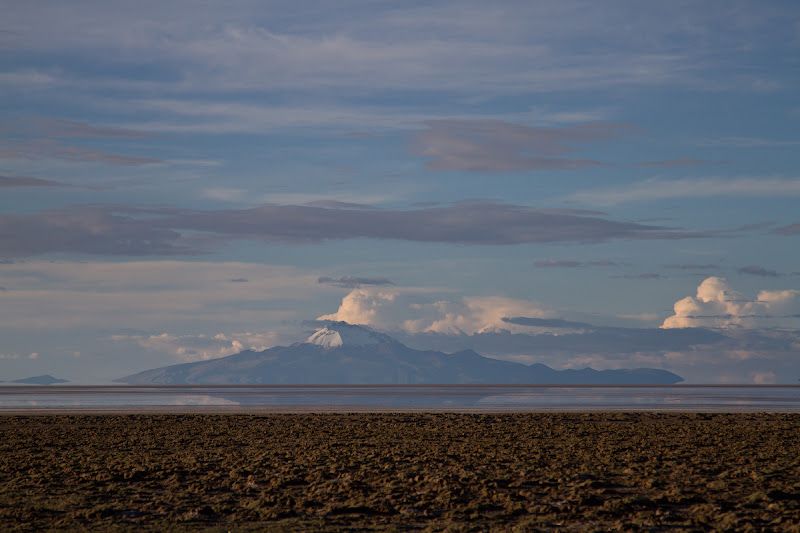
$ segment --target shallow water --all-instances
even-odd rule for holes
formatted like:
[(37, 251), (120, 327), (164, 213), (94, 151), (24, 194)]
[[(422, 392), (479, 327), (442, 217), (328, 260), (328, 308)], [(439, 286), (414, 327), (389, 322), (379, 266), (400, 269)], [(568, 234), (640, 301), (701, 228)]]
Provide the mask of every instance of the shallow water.
[(103, 411), (114, 412), (292, 412), (413, 411), (517, 411), (690, 411), (719, 412), (800, 412), (800, 385), (688, 385), (654, 386), (450, 385), (409, 386), (365, 385), (313, 386), (0, 386), (0, 413), (91, 412)]

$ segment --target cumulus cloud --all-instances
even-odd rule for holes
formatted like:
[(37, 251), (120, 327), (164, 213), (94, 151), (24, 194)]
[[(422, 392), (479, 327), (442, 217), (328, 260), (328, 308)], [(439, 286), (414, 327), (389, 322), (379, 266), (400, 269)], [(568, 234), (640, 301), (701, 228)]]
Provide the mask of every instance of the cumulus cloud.
[(273, 331), (266, 333), (240, 333), (208, 335), (203, 334), (195, 335), (181, 335), (166, 333), (151, 335), (112, 335), (111, 339), (118, 342), (133, 342), (150, 351), (169, 354), (183, 361), (195, 361), (212, 359), (235, 354), (246, 350), (261, 351), (276, 346), (286, 338), (281, 333)]
[(575, 150), (574, 144), (604, 141), (619, 137), (622, 133), (635, 129), (632, 125), (613, 123), (594, 123), (563, 127), (532, 127), (495, 120), (476, 120), (446, 119), (427, 121), (428, 129), (416, 134), (414, 144), (416, 153), (429, 159), (427, 167), (432, 170), (444, 171), (495, 172), (554, 169), (574, 169), (605, 164), (598, 161), (578, 158), (560, 157)]
[(396, 289), (392, 290), (368, 288), (361, 288), (352, 291), (344, 297), (338, 310), (334, 313), (320, 316), (317, 320), (337, 320), (355, 324), (360, 324), (386, 330), (403, 330), (410, 333), (425, 332), (467, 334), (498, 330), (525, 330), (517, 324), (504, 320), (508, 317), (523, 316), (546, 318), (554, 315), (538, 303), (501, 297), (465, 297), (458, 301), (440, 300), (433, 302), (420, 302)]
[(797, 322), (796, 318), (800, 313), (800, 290), (761, 291), (755, 299), (748, 298), (743, 294), (732, 289), (724, 278), (709, 277), (700, 284), (695, 297), (686, 297), (675, 303), (673, 316), (667, 318), (661, 327), (666, 328), (706, 327), (715, 328), (751, 328), (776, 326), (789, 322)]

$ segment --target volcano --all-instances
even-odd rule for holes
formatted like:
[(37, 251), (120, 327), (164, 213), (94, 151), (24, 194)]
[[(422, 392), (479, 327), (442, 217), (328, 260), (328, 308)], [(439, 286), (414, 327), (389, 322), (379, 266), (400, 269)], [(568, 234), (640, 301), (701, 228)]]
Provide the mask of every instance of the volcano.
[(305, 340), (288, 346), (280, 346), (257, 352), (249, 350), (217, 359), (173, 365), (149, 370), (114, 380), (121, 383), (136, 384), (193, 385), (276, 384), (559, 384), (673, 384), (684, 380), (679, 376), (665, 370), (645, 368), (598, 371), (590, 368), (557, 371), (543, 364), (528, 365), (484, 357), (471, 350), (448, 353), (412, 349), (384, 334), (369, 328), (341, 322), (333, 322), (318, 330)]

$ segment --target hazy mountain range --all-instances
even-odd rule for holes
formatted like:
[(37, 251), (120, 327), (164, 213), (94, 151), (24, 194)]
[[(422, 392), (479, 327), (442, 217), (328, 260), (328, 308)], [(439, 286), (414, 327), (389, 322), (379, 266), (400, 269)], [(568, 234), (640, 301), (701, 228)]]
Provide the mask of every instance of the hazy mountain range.
[[(9, 381), (8, 383), (26, 384), (37, 385), (49, 385), (63, 383), (67, 383), (70, 381), (68, 380), (56, 378), (48, 374), (36, 376), (20, 379)], [(4, 381), (0, 381), (0, 383), (4, 383)]]
[(114, 381), (131, 384), (477, 384), (671, 384), (683, 381), (681, 377), (665, 370), (644, 368), (596, 371), (590, 368), (557, 371), (543, 364), (528, 365), (484, 357), (472, 350), (459, 351), (451, 354), (436, 351), (412, 349), (384, 334), (368, 328), (335, 321), (320, 329), (304, 341), (287, 346), (280, 346), (258, 352), (248, 350), (222, 358), (162, 367), (120, 378)]

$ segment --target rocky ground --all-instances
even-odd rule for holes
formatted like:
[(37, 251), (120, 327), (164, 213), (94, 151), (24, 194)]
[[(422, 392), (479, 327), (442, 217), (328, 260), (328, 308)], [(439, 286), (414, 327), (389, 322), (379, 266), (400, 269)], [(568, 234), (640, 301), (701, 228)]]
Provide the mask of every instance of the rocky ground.
[(657, 414), (633, 413), (527, 414), (360, 414), (20, 416), (0, 416), (0, 531), (90, 530), (107, 531), (348, 531), (485, 531), (621, 530), (626, 531), (800, 531), (800, 414)]

